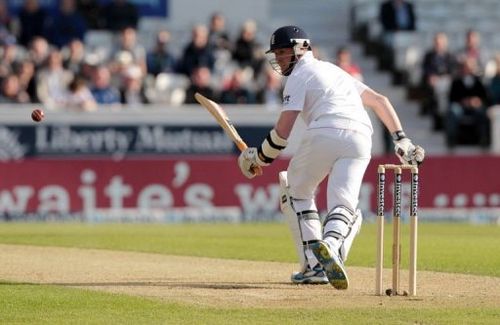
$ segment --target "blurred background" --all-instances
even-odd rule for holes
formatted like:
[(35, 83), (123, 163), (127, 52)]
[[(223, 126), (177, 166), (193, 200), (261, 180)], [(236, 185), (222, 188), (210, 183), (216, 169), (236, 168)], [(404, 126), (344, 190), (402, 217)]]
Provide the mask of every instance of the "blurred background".
[[(309, 34), (316, 57), (334, 63), (391, 99), (411, 139), (425, 148), (428, 158), (421, 168), (420, 218), (425, 221), (450, 221), (500, 224), (500, 123), (500, 2), (496, 0), (393, 0), (389, 1), (367, 0), (306, 1), (294, 0), (229, 0), (207, 1), (183, 0), (0, 0), (0, 221), (78, 220), (86, 222), (190, 222), (213, 221), (235, 222), (280, 220), (277, 173), (285, 168), (296, 147), (304, 126), (298, 121), (284, 154), (256, 180), (249, 181), (240, 174), (236, 161), (238, 151), (207, 112), (194, 102), (194, 92), (199, 92), (221, 103), (249, 146), (261, 144), (279, 114), (283, 81), (270, 67), (264, 55), (272, 31), (283, 25), (299, 25)], [(365, 176), (359, 205), (369, 221), (375, 213), (376, 164), (397, 162), (390, 137), (373, 115), (373, 159)], [(34, 108), (44, 109), (45, 119), (37, 124), (29, 116)], [(408, 206), (409, 176), (405, 176), (404, 205)], [(325, 209), (324, 186), (318, 192), (319, 207)], [(391, 177), (386, 195), (390, 195)]]

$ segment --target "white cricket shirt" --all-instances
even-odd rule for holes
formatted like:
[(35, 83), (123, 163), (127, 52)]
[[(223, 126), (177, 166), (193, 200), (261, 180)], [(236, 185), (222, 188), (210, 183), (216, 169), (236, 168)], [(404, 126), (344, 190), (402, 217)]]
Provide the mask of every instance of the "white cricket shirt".
[(332, 63), (318, 60), (308, 51), (297, 63), (286, 82), (283, 94), (283, 110), (292, 110), (301, 111), (301, 116), (309, 128), (317, 128), (328, 127), (354, 130), (371, 135), (373, 131), (370, 119), (362, 103), (360, 94), (369, 87), (355, 79), (346, 72)]

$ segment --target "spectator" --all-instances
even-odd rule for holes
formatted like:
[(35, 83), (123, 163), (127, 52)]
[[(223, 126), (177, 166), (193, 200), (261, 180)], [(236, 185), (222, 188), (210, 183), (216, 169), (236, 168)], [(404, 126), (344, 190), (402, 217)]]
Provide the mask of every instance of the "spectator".
[(242, 67), (250, 67), (254, 69), (256, 64), (256, 52), (259, 48), (259, 45), (256, 40), (256, 33), (257, 27), (255, 21), (249, 20), (244, 22), (241, 28), (240, 33), (236, 41), (235, 46), (233, 53), (233, 59)]
[(44, 9), (39, 6), (38, 0), (25, 0), (22, 8), (19, 13), (20, 29), (19, 43), (22, 45), (27, 47), (31, 42), (34, 37), (39, 36), (44, 36), (47, 15)]
[(481, 80), (476, 74), (477, 68), (477, 63), (475, 59), (471, 57), (461, 63), (461, 71), (459, 76), (455, 77), (452, 81), (449, 97), (450, 104), (446, 122), (447, 144), (449, 148), (453, 148), (458, 143), (464, 141), (485, 146), (489, 143), (489, 123), (486, 110), (488, 104), (487, 91)]
[(15, 39), (13, 36), (9, 36), (0, 41), (0, 58), (1, 56), (0, 65), (0, 79), (12, 73), (13, 69), (12, 70), (13, 66), (18, 59), (18, 52)]
[(215, 96), (215, 92), (213, 88), (210, 84), (211, 80), (211, 74), (210, 69), (204, 66), (201, 66), (194, 68), (191, 77), (191, 85), (187, 88), (185, 98), (185, 104), (189, 104), (198, 103), (194, 96), (196, 92), (198, 92), (212, 100), (219, 100)]
[(36, 72), (43, 68), (50, 53), (50, 47), (46, 39), (40, 36), (35, 36), (30, 43), (28, 51), (28, 55), (30, 60), (35, 64), (35, 70)]
[(81, 14), (85, 20), (86, 24), (89, 29), (101, 29), (103, 26), (102, 17), (102, 12), (101, 14), (102, 9), (100, 3), (96, 0), (77, 0), (77, 9)]
[(231, 51), (232, 45), (230, 39), (229, 34), (226, 29), (225, 17), (221, 13), (217, 12), (212, 14), (209, 25), (209, 44), (216, 50)]
[(164, 104), (172, 106), (177, 106), (182, 105), (185, 101), (185, 97), (186, 91), (190, 83), (190, 79), (181, 74), (163, 73), (159, 73), (155, 78), (147, 77), (144, 80), (145, 93), (150, 103), (159, 104)]
[(120, 90), (120, 101), (122, 104), (133, 105), (137, 105), (148, 104), (149, 102), (146, 96), (143, 81), (143, 77), (142, 70), (137, 66), (129, 66), (122, 76), (123, 81)]
[(78, 39), (82, 41), (86, 32), (87, 28), (85, 20), (81, 14), (76, 9), (76, 5), (75, 0), (61, 0), (60, 3), (58, 12), (53, 16), (47, 19), (47, 36), (49, 43), (61, 48), (65, 46), (74, 39)]
[(126, 0), (113, 0), (103, 8), (103, 16), (105, 17), (104, 26), (107, 29), (113, 31), (120, 31), (128, 27), (137, 28), (139, 17), (137, 8)]
[(252, 81), (256, 86), (262, 78), (265, 78), (266, 69), (269, 67), (267, 63), (267, 58), (265, 53), (265, 49), (261, 48), (261, 45), (257, 43), (256, 46), (256, 52), (254, 52), (254, 61), (253, 70), (253, 79)]
[(25, 60), (18, 62), (15, 67), (15, 72), (19, 80), (20, 88), (26, 92), (30, 98), (30, 102), (35, 103), (39, 102), (36, 91), (35, 66), (33, 62), (26, 58)]
[(69, 70), (73, 72), (73, 74), (77, 75), (82, 73), (82, 67), (85, 59), (86, 53), (84, 44), (81, 40), (77, 39), (73, 39), (63, 50), (63, 58), (64, 56), (63, 64), (64, 68)]
[(465, 45), (463, 49), (457, 52), (456, 57), (459, 62), (465, 62), (469, 58), (474, 59), (477, 63), (477, 74), (482, 75), (484, 74), (485, 65), (488, 59), (488, 55), (485, 50), (481, 48), (481, 37), (479, 32), (471, 29), (466, 32), (465, 37)]
[(14, 20), (9, 11), (9, 9), (5, 0), (0, 0), (0, 29), (1, 29), (5, 30), (2, 32), (13, 36), (18, 34), (18, 25), (16, 20), (15, 18)]
[(59, 50), (54, 49), (50, 53), (46, 64), (44, 68), (37, 72), (36, 76), (37, 92), (37, 96), (44, 105), (51, 106), (56, 106), (62, 103), (67, 90), (68, 85), (74, 77), (71, 71), (64, 69), (62, 62), (62, 56)]
[(336, 55), (335, 64), (348, 73), (356, 79), (363, 82), (363, 78), (361, 70), (358, 65), (352, 62), (352, 58), (350, 50), (346, 47), (341, 47), (337, 50)]
[(500, 53), (496, 55), (495, 60), (496, 68), (496, 72), (492, 79), (490, 81), (489, 86), (489, 90), (491, 97), (492, 105), (500, 105)]
[(3, 80), (1, 84), (0, 97), (0, 103), (29, 103), (29, 95), (20, 87), (19, 80), (17, 76), (13, 74), (8, 74)]
[(195, 69), (202, 66), (208, 68), (212, 72), (214, 67), (215, 61), (214, 50), (208, 45), (208, 31), (205, 25), (195, 25), (192, 30), (192, 36), (191, 40), (184, 49), (180, 66), (180, 72), (188, 76), (192, 75)]
[(160, 73), (175, 73), (176, 69), (177, 61), (174, 55), (169, 51), (168, 46), (171, 37), (170, 33), (166, 30), (162, 30), (157, 33), (155, 45), (151, 51), (147, 53), (146, 57), (147, 73), (156, 76)]
[(379, 53), (380, 65), (382, 69), (394, 69), (393, 37), (394, 39), (394, 33), (402, 31), (412, 31), (416, 30), (416, 18), (412, 2), (404, 0), (388, 0), (381, 3), (379, 14), (379, 20), (382, 26), (381, 42), (382, 46)]
[(228, 104), (253, 104), (256, 102), (255, 95), (245, 84), (249, 80), (248, 76), (248, 72), (253, 73), (247, 69), (246, 71), (238, 67), (232, 74), (229, 80), (222, 91), (219, 99), (221, 103)]
[(112, 61), (110, 64), (111, 73), (121, 75), (129, 66), (136, 65), (140, 67), (144, 76), (147, 72), (146, 61), (146, 51), (144, 47), (137, 42), (137, 33), (135, 28), (131, 27), (127, 27), (120, 31), (118, 45), (114, 49), (111, 57)]
[(226, 28), (226, 20), (223, 14), (219, 12), (214, 12), (210, 18), (208, 42), (213, 51), (215, 59), (214, 67), (212, 71), (212, 77), (217, 85), (222, 84), (223, 80), (227, 77), (228, 72), (234, 64), (232, 57), (233, 44), (230, 39), (229, 34)]
[(441, 130), (443, 127), (443, 118), (447, 111), (448, 99), (448, 93), (450, 89), (451, 80), (456, 68), (456, 61), (454, 55), (449, 52), (448, 47), (448, 36), (443, 32), (439, 32), (434, 35), (433, 46), (424, 56), (422, 64), (422, 79), (421, 84), (424, 95), (421, 112), (423, 114), (431, 114), (433, 121), (433, 130)]
[(94, 98), (98, 104), (120, 104), (120, 94), (117, 88), (114, 87), (111, 83), (111, 77), (110, 70), (106, 66), (102, 65), (94, 70), (92, 77), (92, 81), (91, 92)]
[(79, 76), (75, 76), (75, 78), (69, 83), (68, 87), (68, 91), (64, 100), (65, 107), (71, 110), (84, 111), (95, 111), (97, 108), (97, 104), (94, 98), (87, 85), (87, 81), (83, 77)]
[(414, 31), (416, 28), (416, 19), (414, 11), (413, 4), (405, 0), (388, 0), (381, 3), (379, 18), (383, 28), (384, 33), (385, 32), (410, 31)]
[(254, 81), (260, 78), (264, 70), (266, 59), (263, 54), (264, 52), (261, 47), (260, 43), (258, 43), (256, 37), (257, 26), (254, 20), (246, 20), (243, 24), (233, 52), (233, 59), (237, 62), (240, 67), (250, 67), (253, 71)]

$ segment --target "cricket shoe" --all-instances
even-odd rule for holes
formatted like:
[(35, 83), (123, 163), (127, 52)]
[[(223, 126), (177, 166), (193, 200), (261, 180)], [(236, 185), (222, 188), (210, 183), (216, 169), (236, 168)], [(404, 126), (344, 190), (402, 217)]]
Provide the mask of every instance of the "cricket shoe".
[(347, 273), (345, 269), (342, 261), (338, 255), (331, 250), (328, 243), (320, 239), (317, 243), (311, 244), (310, 248), (321, 265), (322, 265), (328, 279), (328, 280), (333, 287), (340, 290), (344, 290), (348, 288), (348, 280)]
[(296, 272), (292, 273), (291, 277), (291, 281), (295, 284), (328, 284), (329, 282), (327, 277), (321, 265), (318, 264), (312, 269), (308, 266), (306, 270), (302, 272)]

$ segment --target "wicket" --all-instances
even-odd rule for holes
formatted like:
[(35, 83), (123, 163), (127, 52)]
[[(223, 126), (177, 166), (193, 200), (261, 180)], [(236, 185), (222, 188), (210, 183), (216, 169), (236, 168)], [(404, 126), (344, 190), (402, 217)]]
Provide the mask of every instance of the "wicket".
[(389, 295), (400, 295), (403, 293), (399, 290), (400, 282), (401, 242), (401, 224), (402, 174), (403, 170), (411, 170), (411, 176), (410, 215), (410, 236), (409, 269), (409, 296), (416, 296), (416, 290), (417, 246), (417, 218), (418, 196), (418, 187), (419, 175), (417, 166), (408, 165), (382, 164), (378, 167), (377, 204), (377, 249), (376, 272), (376, 295), (383, 295), (383, 282), (384, 216), (384, 212), (385, 204), (384, 200), (385, 182), (385, 170), (394, 170), (393, 222), (392, 268), (392, 288), (385, 291)]

